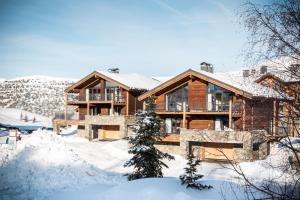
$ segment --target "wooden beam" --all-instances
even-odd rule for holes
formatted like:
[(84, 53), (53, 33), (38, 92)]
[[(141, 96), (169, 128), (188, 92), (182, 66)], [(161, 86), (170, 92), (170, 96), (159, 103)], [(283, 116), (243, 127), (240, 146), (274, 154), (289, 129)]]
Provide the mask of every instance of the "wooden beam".
[(111, 107), (111, 108), (112, 113), (110, 114), (114, 115), (114, 107), (115, 97), (115, 93), (112, 93)]
[(126, 114), (128, 117), (129, 113), (129, 93), (126, 89)]
[(96, 79), (96, 80), (82, 88), (87, 88), (92, 85), (98, 81), (100, 80), (98, 79)]
[(186, 103), (184, 100), (183, 105), (183, 128), (186, 128)]
[(229, 103), (229, 127), (231, 130), (232, 126), (232, 98), (230, 98)]

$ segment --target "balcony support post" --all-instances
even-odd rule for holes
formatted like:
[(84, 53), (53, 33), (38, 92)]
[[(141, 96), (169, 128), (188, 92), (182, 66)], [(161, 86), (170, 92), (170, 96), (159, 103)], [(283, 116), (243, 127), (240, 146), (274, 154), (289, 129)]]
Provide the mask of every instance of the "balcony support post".
[(112, 93), (111, 107), (111, 115), (114, 115), (114, 105), (115, 97), (115, 93)]
[(126, 114), (128, 117), (129, 113), (129, 93), (126, 89)]
[(186, 128), (186, 103), (184, 100), (183, 105), (183, 122), (182, 127), (185, 128)]
[(230, 99), (229, 102), (229, 128), (232, 129), (232, 99)]

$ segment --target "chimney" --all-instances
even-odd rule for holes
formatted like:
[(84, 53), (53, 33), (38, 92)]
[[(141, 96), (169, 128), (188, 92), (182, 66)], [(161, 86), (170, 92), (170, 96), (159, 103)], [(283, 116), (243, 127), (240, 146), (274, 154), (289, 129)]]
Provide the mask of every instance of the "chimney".
[(120, 70), (118, 69), (120, 68), (110, 68), (109, 67), (108, 72), (113, 73), (117, 73), (118, 74)]
[(250, 70), (246, 69), (247, 70), (243, 70), (243, 77), (245, 78), (250, 76)]
[(212, 64), (204, 62), (200, 63), (200, 65), (201, 68), (200, 69), (207, 72), (214, 73), (214, 68)]
[(260, 69), (260, 73), (263, 74), (267, 73), (267, 68), (269, 67), (265, 66), (261, 66)]

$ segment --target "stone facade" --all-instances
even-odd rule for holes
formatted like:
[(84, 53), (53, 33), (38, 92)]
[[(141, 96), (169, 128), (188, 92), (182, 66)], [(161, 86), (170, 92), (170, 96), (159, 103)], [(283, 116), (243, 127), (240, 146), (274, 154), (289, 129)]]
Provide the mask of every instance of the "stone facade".
[(219, 144), (221, 149), (223, 144), (231, 144), (233, 147), (234, 160), (239, 161), (246, 161), (259, 159), (263, 159), (269, 154), (268, 149), (268, 143), (264, 140), (267, 133), (266, 131), (223, 131), (205, 130), (185, 129), (181, 129), (180, 138), (180, 154), (185, 156), (192, 151), (195, 152), (200, 152), (203, 144)]
[(112, 126), (110, 125), (115, 125), (119, 126), (120, 139), (121, 138), (125, 138), (129, 136), (131, 131), (128, 127), (133, 125), (135, 121), (135, 117), (133, 116), (92, 116), (86, 115), (85, 118), (85, 137), (91, 139), (92, 139), (92, 130), (93, 126), (97, 125), (102, 126), (100, 125)]

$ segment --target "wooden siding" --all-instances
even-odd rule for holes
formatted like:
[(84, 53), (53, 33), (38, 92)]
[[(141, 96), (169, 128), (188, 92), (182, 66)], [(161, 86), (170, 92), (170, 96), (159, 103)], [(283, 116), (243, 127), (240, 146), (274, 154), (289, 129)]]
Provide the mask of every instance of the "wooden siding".
[(201, 130), (206, 129), (213, 130), (214, 128), (214, 120), (215, 120), (213, 116), (193, 116), (187, 119), (187, 128), (192, 129), (199, 129)]
[(87, 109), (86, 105), (80, 105), (78, 108), (79, 116), (79, 120), (84, 120), (85, 118), (86, 113), (87, 115)]
[(192, 112), (192, 110), (198, 110), (200, 109), (204, 111), (207, 105), (207, 93), (208, 89), (207, 87), (207, 83), (199, 79), (193, 80), (195, 81), (190, 80), (188, 84), (188, 102), (189, 108)]
[(244, 117), (242, 117), (234, 119), (234, 129), (237, 130), (243, 130), (244, 127), (246, 129), (244, 130), (261, 129), (265, 129), (271, 131), (271, 122), (273, 118), (273, 100), (269, 99), (269, 100), (264, 99), (258, 100), (254, 100), (244, 99), (245, 101), (245, 109), (243, 112)]
[(156, 99), (156, 108), (159, 110), (165, 110), (165, 94), (161, 94), (163, 95), (159, 95)]

